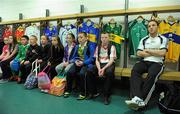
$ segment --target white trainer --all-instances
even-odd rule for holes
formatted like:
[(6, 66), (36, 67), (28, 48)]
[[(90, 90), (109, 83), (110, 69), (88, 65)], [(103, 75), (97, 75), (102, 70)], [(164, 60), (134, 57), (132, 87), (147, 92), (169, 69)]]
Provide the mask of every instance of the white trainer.
[(8, 81), (8, 79), (1, 79), (0, 82), (0, 84), (7, 83)]
[(128, 106), (130, 108), (134, 110), (139, 110), (137, 109), (142, 108), (146, 105), (145, 104), (143, 100), (136, 96), (130, 100), (126, 100), (125, 102)]

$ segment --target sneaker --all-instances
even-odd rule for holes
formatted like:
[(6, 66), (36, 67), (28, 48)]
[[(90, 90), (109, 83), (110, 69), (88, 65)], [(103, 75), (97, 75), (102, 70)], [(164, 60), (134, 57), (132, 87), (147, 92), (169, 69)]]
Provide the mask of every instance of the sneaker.
[(93, 98), (95, 98), (99, 96), (100, 94), (101, 93), (97, 93), (93, 95)]
[(86, 98), (87, 100), (96, 98), (97, 97), (101, 94), (97, 93), (95, 94), (89, 94)]
[(47, 93), (50, 91), (46, 89), (45, 88), (44, 92)]
[(80, 94), (77, 99), (78, 100), (83, 100), (87, 97)]
[(48, 93), (48, 90), (44, 89), (41, 89), (41, 92), (46, 93)]
[(8, 81), (8, 79), (1, 79), (0, 82), (0, 84), (7, 83)]
[(134, 110), (138, 110), (139, 108), (143, 108), (145, 105), (144, 101), (138, 97), (135, 96), (135, 97), (130, 100), (126, 100), (125, 102), (128, 106), (130, 108)]
[(140, 108), (138, 107), (134, 107), (130, 106), (132, 102), (132, 100), (125, 100), (125, 102), (128, 106), (130, 108), (134, 110), (138, 110)]
[(67, 98), (71, 95), (70, 94), (69, 92), (65, 92), (63, 96), (65, 97), (63, 98)]

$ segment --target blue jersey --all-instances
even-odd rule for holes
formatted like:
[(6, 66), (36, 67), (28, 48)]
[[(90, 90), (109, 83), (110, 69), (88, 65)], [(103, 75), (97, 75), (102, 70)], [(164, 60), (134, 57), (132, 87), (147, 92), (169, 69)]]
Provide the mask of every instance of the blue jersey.
[(88, 35), (89, 43), (96, 44), (97, 44), (97, 42), (99, 39), (100, 31), (98, 25), (93, 22), (90, 23), (90, 25), (88, 25), (88, 22), (85, 22), (81, 24), (78, 29), (78, 32), (86, 32)]
[(57, 36), (58, 33), (57, 28), (56, 26), (51, 26), (53, 27), (47, 26), (45, 30), (44, 29), (44, 34), (50, 39), (48, 40), (52, 40), (52, 36)]

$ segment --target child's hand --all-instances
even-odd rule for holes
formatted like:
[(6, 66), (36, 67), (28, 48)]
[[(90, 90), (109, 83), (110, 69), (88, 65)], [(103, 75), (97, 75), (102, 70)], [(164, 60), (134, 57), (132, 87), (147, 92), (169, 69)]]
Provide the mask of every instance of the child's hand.
[(81, 61), (79, 61), (80, 66), (84, 65), (83, 64), (83, 62)]
[(79, 60), (76, 60), (75, 62), (76, 66), (79, 62)]
[(23, 60), (19, 63), (22, 64), (24, 63), (24, 60)]
[(98, 71), (98, 74), (101, 78), (104, 74), (104, 69), (101, 69)]
[(65, 68), (69, 63), (68, 62), (64, 62), (63, 65)]
[(51, 64), (52, 63), (48, 62), (48, 65), (51, 66)]
[(10, 63), (11, 65), (13, 61), (11, 61)]
[(4, 58), (0, 61), (5, 61), (7, 59)]
[(25, 65), (29, 64), (31, 62), (29, 61), (25, 61), (24, 64)]
[(36, 61), (39, 63), (42, 63), (42, 59), (40, 59)]
[(77, 60), (76, 59), (75, 64), (80, 67), (81, 66), (83, 65), (83, 62), (79, 60)]

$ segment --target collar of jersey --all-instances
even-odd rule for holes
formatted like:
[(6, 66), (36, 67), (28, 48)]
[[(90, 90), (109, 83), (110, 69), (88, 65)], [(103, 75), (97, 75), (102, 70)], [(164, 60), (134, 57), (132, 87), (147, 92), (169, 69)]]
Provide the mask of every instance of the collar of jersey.
[[(154, 38), (158, 37), (160, 36), (159, 32)], [(150, 36), (150, 33), (148, 36), (149, 38), (153, 38), (153, 37)]]
[(94, 24), (95, 23), (91, 21), (91, 25), (87, 26), (87, 22), (85, 22), (84, 21), (83, 26), (89, 27), (92, 27)]
[(163, 23), (170, 24), (168, 25), (172, 26), (178, 22), (176, 19), (173, 23), (170, 23), (167, 19), (163, 21), (165, 22)]
[(117, 23), (115, 22), (116, 23), (112, 23), (115, 24), (115, 26), (114, 27), (110, 27), (112, 26), (109, 24), (113, 24), (111, 23), (109, 21), (108, 26), (111, 28), (116, 28), (117, 27)]
[(69, 31), (71, 29), (75, 28), (72, 24), (70, 25), (65, 25), (64, 28)]

